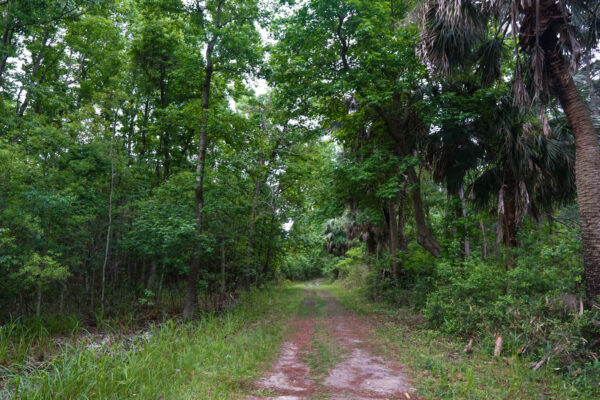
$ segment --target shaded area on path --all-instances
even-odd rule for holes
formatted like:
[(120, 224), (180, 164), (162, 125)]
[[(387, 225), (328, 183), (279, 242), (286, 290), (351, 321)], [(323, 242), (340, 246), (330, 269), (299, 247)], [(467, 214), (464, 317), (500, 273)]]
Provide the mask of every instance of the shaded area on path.
[[(315, 287), (306, 289), (306, 297), (296, 319), (291, 326), (292, 334), (282, 347), (279, 358), (269, 371), (255, 385), (258, 394), (248, 396), (247, 400), (271, 399), (288, 400), (313, 399), (358, 400), (381, 399), (412, 399), (411, 393), (415, 391), (406, 376), (393, 360), (386, 360), (377, 354), (376, 343), (372, 341), (374, 336), (367, 321), (359, 316), (347, 310), (330, 294), (324, 290)], [(339, 360), (335, 361), (322, 376), (318, 376), (305, 361), (317, 351), (312, 345), (316, 327), (327, 330), (328, 339), (340, 352)]]

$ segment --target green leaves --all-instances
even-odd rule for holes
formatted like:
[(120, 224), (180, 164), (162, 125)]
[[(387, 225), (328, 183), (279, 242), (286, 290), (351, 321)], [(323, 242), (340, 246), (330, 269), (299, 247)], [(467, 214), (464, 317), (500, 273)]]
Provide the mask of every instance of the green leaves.
[(52, 253), (47, 254), (42, 256), (36, 252), (29, 256), (22, 267), (18, 272), (17, 275), (22, 278), (31, 285), (42, 287), (54, 282), (64, 282), (71, 274), (66, 266), (61, 265), (54, 257)]

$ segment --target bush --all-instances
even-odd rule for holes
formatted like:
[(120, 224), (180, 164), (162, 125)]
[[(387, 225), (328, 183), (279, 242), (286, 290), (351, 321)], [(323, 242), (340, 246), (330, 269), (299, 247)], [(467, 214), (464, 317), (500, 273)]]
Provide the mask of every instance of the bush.
[[(579, 278), (582, 267), (577, 255), (577, 247), (564, 243), (553, 246), (549, 243), (539, 244), (514, 251), (511, 255), (501, 255), (495, 258), (483, 260), (478, 257), (467, 258), (463, 263), (448, 259), (439, 259), (436, 264), (437, 286), (427, 297), (424, 313), (431, 325), (445, 332), (465, 336), (477, 337), (486, 345), (491, 346), (496, 332), (503, 335), (505, 352), (528, 356), (533, 362), (548, 363), (570, 371), (583, 371), (582, 365), (595, 359), (600, 337), (599, 310), (587, 311), (580, 316), (580, 304), (583, 295), (580, 291)], [(506, 257), (512, 257), (515, 266), (507, 266)], [(588, 367), (585, 374), (594, 374), (594, 367)]]

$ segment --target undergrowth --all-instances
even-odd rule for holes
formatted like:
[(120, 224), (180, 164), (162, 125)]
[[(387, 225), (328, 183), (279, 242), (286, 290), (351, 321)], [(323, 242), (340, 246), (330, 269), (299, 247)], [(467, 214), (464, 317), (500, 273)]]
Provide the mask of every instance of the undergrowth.
[(534, 370), (529, 359), (514, 352), (504, 352), (501, 357), (493, 357), (493, 342), (484, 340), (475, 343), (471, 352), (464, 353), (468, 340), (446, 334), (432, 327), (423, 317), (411, 310), (397, 308), (385, 303), (369, 300), (365, 290), (349, 287), (336, 283), (325, 288), (333, 294), (349, 309), (375, 319), (379, 341), (390, 354), (412, 371), (412, 379), (420, 395), (426, 398), (449, 399), (589, 399), (600, 397), (598, 381), (581, 371), (579, 376), (558, 373), (550, 366)]
[[(98, 346), (87, 346), (77, 341), (68, 341), (60, 345), (61, 350), (51, 361), (45, 361), (33, 368), (24, 367), (25, 362), (14, 362), (3, 369), (1, 398), (20, 399), (123, 399), (127, 398), (150, 399), (220, 399), (239, 398), (239, 394), (249, 387), (266, 362), (270, 360), (280, 344), (284, 323), (298, 307), (302, 298), (302, 291), (299, 287), (288, 285), (249, 293), (241, 298), (238, 306), (232, 310), (221, 314), (206, 314), (197, 320), (186, 323), (168, 320), (161, 324), (153, 326), (139, 338), (127, 346), (120, 341), (102, 343)], [(12, 333), (3, 343), (13, 342), (20, 335)]]

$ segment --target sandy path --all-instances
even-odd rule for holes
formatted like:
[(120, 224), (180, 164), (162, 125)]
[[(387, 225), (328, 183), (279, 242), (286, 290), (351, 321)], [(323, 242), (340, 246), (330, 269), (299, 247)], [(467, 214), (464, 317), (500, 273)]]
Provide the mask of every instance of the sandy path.
[[(377, 354), (377, 345), (373, 340), (374, 336), (369, 322), (344, 308), (334, 297), (324, 290), (314, 287), (307, 290), (300, 315), (296, 318), (291, 328), (293, 333), (282, 347), (279, 358), (269, 371), (255, 384), (256, 394), (246, 397), (247, 400), (273, 399), (286, 400), (315, 399), (350, 400), (389, 399), (415, 399), (414, 390), (407, 377), (393, 360), (387, 360)], [(339, 359), (321, 376), (316, 376), (307, 363), (308, 356), (316, 350), (311, 345), (317, 325), (327, 330), (328, 339), (340, 354)], [(317, 304), (319, 312), (314, 312)]]

